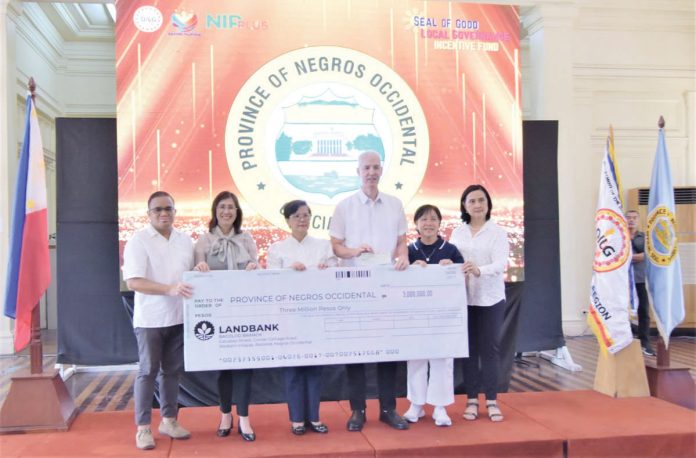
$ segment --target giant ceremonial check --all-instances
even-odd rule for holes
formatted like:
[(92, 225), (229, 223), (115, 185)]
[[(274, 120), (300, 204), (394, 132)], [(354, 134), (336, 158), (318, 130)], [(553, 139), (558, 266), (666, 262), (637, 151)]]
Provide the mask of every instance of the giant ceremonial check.
[(183, 278), (194, 287), (194, 295), (185, 302), (184, 321), (185, 343), (185, 365), (187, 371), (334, 364), (468, 356), (467, 317), (465, 281), (459, 265), (445, 266), (411, 267), (405, 271), (397, 271), (387, 265), (357, 268), (336, 268), (298, 272), (290, 270), (187, 272)]

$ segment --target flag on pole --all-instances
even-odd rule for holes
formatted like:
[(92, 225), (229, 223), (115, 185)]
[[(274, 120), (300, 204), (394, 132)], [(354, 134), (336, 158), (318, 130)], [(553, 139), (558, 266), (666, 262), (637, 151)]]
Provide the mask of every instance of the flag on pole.
[(667, 348), (672, 330), (685, 319), (681, 269), (676, 232), (675, 207), (671, 171), (664, 136), (664, 129), (660, 127), (656, 154), (653, 166), (649, 198), (645, 251), (647, 260), (646, 273), (649, 293), (652, 299), (652, 308), (658, 330)]
[(595, 248), (589, 310), (588, 323), (594, 332), (602, 349), (613, 354), (628, 346), (633, 340), (629, 318), (629, 308), (631, 304), (633, 285), (630, 273), (631, 249), (631, 238), (623, 211), (620, 177), (614, 155), (613, 135), (609, 135), (607, 142), (602, 167), (597, 208), (595, 216)]
[(48, 226), (45, 169), (44, 157), (37, 116), (31, 95), (27, 95), (26, 116), (24, 140), (20, 155), (12, 218), (4, 311), (4, 315), (15, 319), (14, 346), (15, 351), (21, 351), (29, 342), (30, 336), (32, 312), (49, 285), (51, 276), (48, 246)]

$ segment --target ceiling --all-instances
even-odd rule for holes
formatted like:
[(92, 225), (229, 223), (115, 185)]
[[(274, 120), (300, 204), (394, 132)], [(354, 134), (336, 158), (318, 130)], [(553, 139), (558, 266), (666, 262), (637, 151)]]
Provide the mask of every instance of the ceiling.
[(113, 15), (108, 11), (114, 7), (113, 2), (91, 3), (70, 3), (36, 2), (55, 27), (58, 32), (65, 41), (114, 41), (115, 9)]

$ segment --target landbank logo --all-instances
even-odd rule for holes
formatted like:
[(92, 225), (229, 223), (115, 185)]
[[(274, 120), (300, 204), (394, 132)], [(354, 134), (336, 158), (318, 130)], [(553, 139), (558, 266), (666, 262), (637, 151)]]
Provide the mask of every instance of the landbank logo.
[(677, 254), (676, 221), (674, 215), (667, 206), (661, 205), (653, 209), (648, 216), (647, 226), (646, 247), (646, 251), (651, 261), (655, 264), (665, 267), (671, 265)]
[(625, 218), (612, 210), (608, 209), (600, 209), (597, 214), (595, 219), (596, 225), (596, 244), (594, 260), (594, 270), (598, 272), (606, 272), (614, 270), (624, 265), (628, 259), (630, 252), (629, 246), (630, 236)]
[(154, 32), (160, 29), (163, 23), (163, 16), (159, 9), (153, 6), (142, 6), (136, 10), (133, 16), (133, 20), (134, 24), (140, 31), (148, 33)]
[(376, 59), (352, 49), (326, 46), (305, 48), (289, 52), (270, 61), (252, 75), (239, 91), (230, 109), (226, 127), (225, 141), (228, 164), (233, 178), (244, 198), (258, 213), (278, 227), (285, 227), (285, 221), (279, 209), (290, 199), (304, 199), (313, 207), (312, 228), (318, 230), (327, 230), (335, 204), (360, 188), (360, 180), (357, 174), (357, 158), (365, 151), (375, 151), (380, 157), (384, 166), (379, 190), (398, 196), (405, 205), (418, 191), (428, 164), (429, 148), (429, 135), (424, 113), (415, 95), (405, 81), (389, 67)]
[(211, 339), (213, 336), (215, 331), (214, 330), (213, 324), (208, 321), (200, 321), (195, 325), (194, 330), (194, 334), (197, 339), (204, 341)]
[(171, 17), (171, 23), (179, 32), (183, 33), (187, 33), (192, 32), (196, 28), (198, 21), (198, 17), (194, 12), (185, 10), (175, 10)]

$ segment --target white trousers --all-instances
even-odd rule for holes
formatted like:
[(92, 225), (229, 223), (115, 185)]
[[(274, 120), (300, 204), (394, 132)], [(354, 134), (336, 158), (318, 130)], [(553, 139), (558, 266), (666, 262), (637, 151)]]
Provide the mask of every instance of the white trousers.
[[(412, 403), (420, 405), (429, 404), (436, 406), (446, 406), (454, 403), (453, 366), (453, 358), (439, 358), (441, 359), (419, 360), (407, 361), (407, 386), (408, 392), (407, 397)], [(428, 365), (430, 365), (430, 375), (428, 378)]]

